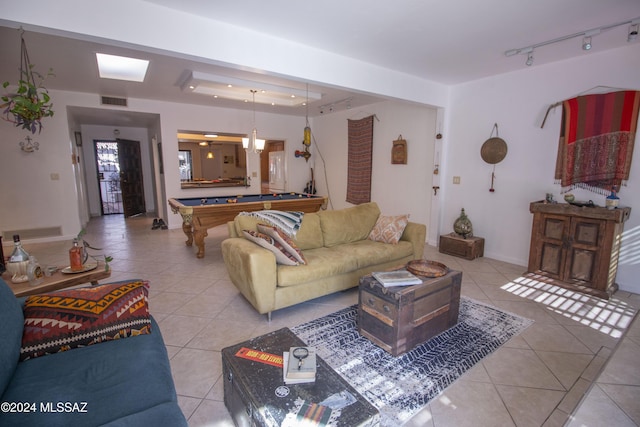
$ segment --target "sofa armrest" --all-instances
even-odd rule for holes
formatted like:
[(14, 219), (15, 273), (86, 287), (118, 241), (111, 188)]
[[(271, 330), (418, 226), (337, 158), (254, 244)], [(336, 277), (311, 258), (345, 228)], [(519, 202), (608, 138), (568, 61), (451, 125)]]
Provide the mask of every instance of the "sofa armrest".
[(275, 292), (277, 284), (277, 269), (275, 255), (270, 251), (246, 239), (238, 237), (224, 240), (221, 245), (224, 262), (232, 282), (244, 296), (255, 308), (260, 314), (267, 314), (275, 309)]
[(422, 259), (424, 252), (424, 248), (426, 240), (426, 225), (412, 222), (408, 222), (408, 223), (402, 235), (400, 240), (407, 241), (413, 244), (414, 259)]

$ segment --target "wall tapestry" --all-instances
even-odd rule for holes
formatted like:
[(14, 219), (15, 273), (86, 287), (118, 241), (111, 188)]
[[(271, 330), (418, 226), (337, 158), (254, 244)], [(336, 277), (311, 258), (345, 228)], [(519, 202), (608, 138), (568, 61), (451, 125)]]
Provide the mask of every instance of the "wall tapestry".
[(579, 96), (562, 102), (563, 111), (555, 173), (555, 181), (561, 184), (563, 193), (575, 188), (583, 188), (602, 194), (608, 194), (615, 185), (618, 189), (628, 180), (633, 153), (640, 101), (640, 91), (619, 91), (610, 93)]
[(348, 119), (348, 165), (347, 188), (346, 201), (357, 205), (371, 201), (372, 148), (373, 148), (373, 125), (374, 115), (358, 120), (354, 120)]

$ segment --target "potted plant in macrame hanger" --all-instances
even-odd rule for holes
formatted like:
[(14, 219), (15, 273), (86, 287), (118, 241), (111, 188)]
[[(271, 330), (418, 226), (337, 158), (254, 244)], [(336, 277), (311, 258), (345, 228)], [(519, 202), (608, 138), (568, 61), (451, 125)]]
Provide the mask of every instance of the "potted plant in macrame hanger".
[[(42, 85), (46, 77), (54, 75), (51, 68), (45, 77), (34, 70), (34, 66), (30, 62), (26, 45), (23, 35), (24, 31), (21, 28), (21, 56), (20, 73), (16, 91), (12, 93), (8, 93), (1, 97), (3, 102), (0, 106), (3, 110), (4, 119), (15, 124), (15, 126), (28, 130), (33, 134), (42, 130), (42, 119), (53, 116), (54, 112), (52, 108), (53, 104), (46, 88)], [(10, 86), (10, 82), (7, 81), (2, 84), (4, 89)]]

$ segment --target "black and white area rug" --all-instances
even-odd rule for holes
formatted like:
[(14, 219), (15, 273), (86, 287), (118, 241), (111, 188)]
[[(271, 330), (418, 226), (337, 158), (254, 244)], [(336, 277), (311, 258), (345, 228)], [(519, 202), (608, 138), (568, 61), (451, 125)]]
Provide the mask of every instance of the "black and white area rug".
[(401, 425), (420, 409), (479, 361), (531, 325), (533, 321), (465, 297), (461, 297), (459, 317), (457, 325), (399, 357), (394, 357), (357, 332), (357, 305), (352, 306), (290, 329), (308, 345), (317, 347), (317, 354), (321, 357), (365, 398), (380, 410), (381, 426), (387, 427)]

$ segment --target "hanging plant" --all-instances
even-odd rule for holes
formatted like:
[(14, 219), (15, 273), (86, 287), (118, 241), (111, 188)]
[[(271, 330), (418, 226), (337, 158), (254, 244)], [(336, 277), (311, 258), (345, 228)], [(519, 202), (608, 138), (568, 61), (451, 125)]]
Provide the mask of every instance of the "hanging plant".
[[(4, 103), (0, 106), (3, 110), (4, 120), (14, 123), (16, 127), (20, 127), (29, 131), (33, 134), (42, 130), (42, 119), (48, 117), (52, 117), (54, 113), (52, 106), (51, 99), (46, 88), (42, 85), (46, 77), (54, 75), (51, 68), (45, 77), (34, 70), (34, 66), (30, 62), (25, 41), (21, 33), (21, 55), (20, 74), (16, 92), (7, 94), (1, 97)], [(11, 84), (7, 81), (2, 84), (5, 89)], [(36, 77), (38, 81), (36, 84)]]

